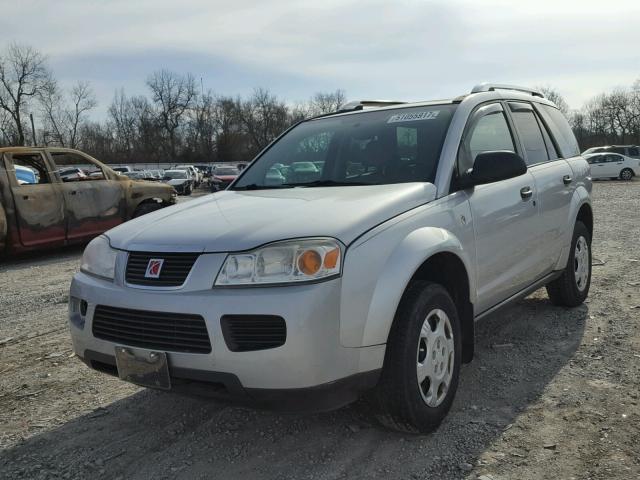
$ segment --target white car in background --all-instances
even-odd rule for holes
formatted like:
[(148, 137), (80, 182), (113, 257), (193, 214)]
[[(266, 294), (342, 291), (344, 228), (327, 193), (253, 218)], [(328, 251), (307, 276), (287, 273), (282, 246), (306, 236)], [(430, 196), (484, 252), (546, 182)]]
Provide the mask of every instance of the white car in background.
[(613, 179), (630, 180), (635, 176), (640, 175), (640, 160), (635, 159), (614, 153), (597, 153), (593, 154), (588, 154), (584, 156), (590, 165), (591, 169), (591, 177), (594, 179), (604, 179), (602, 178)]
[(191, 180), (192, 180), (193, 186), (197, 188), (202, 182), (203, 178), (201, 173), (192, 165), (177, 165), (171, 170), (183, 170), (187, 171), (190, 176)]

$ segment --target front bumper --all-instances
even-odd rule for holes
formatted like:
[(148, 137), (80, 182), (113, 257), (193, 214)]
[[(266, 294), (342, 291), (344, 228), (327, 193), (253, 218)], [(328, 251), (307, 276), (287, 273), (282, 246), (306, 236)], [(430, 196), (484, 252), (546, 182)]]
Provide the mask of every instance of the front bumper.
[[(172, 383), (176, 390), (193, 389), (242, 402), (250, 400), (271, 408), (287, 404), (287, 410), (297, 410), (289, 404), (298, 405), (303, 410), (322, 410), (340, 406), (356, 399), (359, 394), (375, 385), (384, 357), (384, 345), (356, 348), (345, 348), (340, 343), (340, 300), (341, 278), (315, 284), (254, 288), (211, 288), (212, 277), (224, 260), (225, 254), (205, 254), (200, 256), (184, 286), (177, 289), (156, 289), (138, 288), (126, 285), (120, 272), (112, 283), (81, 273), (76, 274), (71, 285), (71, 297), (87, 302), (83, 328), (77, 322), (69, 321), (75, 353), (93, 368), (110, 373), (108, 365), (115, 366), (114, 347), (121, 344), (96, 338), (92, 335), (92, 319), (96, 306), (101, 305), (131, 309), (201, 315), (205, 321), (212, 348), (210, 354), (167, 352)], [(223, 315), (276, 315), (286, 319), (287, 335), (285, 344), (279, 347), (256, 351), (232, 352), (225, 343), (220, 320)], [(126, 252), (120, 252), (118, 264), (126, 262)], [(307, 409), (307, 403), (317, 403)], [(146, 349), (131, 347), (133, 351)], [(293, 401), (283, 403), (287, 397)]]

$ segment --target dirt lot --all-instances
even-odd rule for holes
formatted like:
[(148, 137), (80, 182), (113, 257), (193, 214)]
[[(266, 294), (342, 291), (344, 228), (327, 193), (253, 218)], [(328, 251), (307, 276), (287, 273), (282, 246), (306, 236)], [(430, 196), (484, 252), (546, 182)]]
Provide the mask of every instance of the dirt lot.
[(459, 392), (450, 415), (436, 433), (420, 437), (388, 432), (374, 425), (360, 404), (331, 413), (307, 416), (291, 416), (244, 409), (137, 388), (88, 369), (72, 354), (66, 323), (67, 291), (71, 274), (78, 268), (81, 248), (6, 261), (0, 267), (0, 478), (205, 478), (314, 479), (353, 478), (434, 479), (581, 479), (640, 478), (640, 180), (632, 183), (600, 182), (593, 187), (596, 222), (593, 280), (588, 304), (573, 310), (553, 307), (542, 290), (479, 325), (477, 355), (473, 363), (463, 367)]

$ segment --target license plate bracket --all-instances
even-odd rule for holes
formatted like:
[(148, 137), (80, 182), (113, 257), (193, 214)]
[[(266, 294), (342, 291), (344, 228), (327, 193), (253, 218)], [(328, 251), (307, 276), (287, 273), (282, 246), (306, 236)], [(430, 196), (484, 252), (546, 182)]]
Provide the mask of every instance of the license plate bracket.
[(167, 390), (171, 389), (171, 384), (166, 353), (153, 351), (140, 351), (134, 352), (131, 348), (120, 346), (115, 346), (115, 356), (118, 373), (120, 379), (142, 386), (152, 388)]

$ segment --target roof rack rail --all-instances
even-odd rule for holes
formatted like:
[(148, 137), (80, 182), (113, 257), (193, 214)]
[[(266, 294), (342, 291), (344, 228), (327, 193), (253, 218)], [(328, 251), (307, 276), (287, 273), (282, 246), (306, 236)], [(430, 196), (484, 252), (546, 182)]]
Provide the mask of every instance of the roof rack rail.
[(358, 101), (354, 101), (346, 103), (340, 107), (336, 113), (343, 112), (358, 110), (361, 110), (367, 107), (380, 107), (389, 106), (408, 103), (403, 101), (374, 100), (362, 100)]
[(545, 98), (543, 93), (541, 91), (530, 88), (504, 84), (482, 83), (473, 87), (470, 93), (477, 93), (493, 91), (498, 90), (509, 90), (518, 91), (530, 94), (541, 98)]

